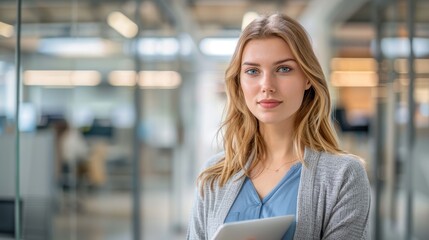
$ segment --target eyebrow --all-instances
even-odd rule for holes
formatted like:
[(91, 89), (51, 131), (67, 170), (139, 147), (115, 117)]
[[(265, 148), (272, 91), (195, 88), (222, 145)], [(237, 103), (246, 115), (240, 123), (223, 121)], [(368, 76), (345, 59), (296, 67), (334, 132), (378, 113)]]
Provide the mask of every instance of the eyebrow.
[[(296, 60), (292, 58), (288, 58), (286, 59), (285, 59), (274, 62), (274, 66), (275, 65), (286, 62), (291, 61), (297, 62), (296, 61)], [(243, 65), (258, 66), (260, 66), (260, 64), (256, 63), (249, 62), (245, 62), (241, 64)]]

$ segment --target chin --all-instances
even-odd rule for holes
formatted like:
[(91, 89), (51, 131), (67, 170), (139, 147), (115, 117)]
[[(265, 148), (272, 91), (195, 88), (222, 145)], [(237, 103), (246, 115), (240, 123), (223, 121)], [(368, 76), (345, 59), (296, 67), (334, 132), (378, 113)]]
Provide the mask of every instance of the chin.
[(284, 121), (279, 120), (281, 119), (265, 118), (258, 118), (259, 122), (259, 123), (266, 124), (278, 124), (284, 122)]
[(259, 123), (264, 124), (270, 125), (277, 124), (284, 124), (287, 122), (292, 120), (292, 117), (282, 116), (269, 116), (266, 115), (257, 117)]

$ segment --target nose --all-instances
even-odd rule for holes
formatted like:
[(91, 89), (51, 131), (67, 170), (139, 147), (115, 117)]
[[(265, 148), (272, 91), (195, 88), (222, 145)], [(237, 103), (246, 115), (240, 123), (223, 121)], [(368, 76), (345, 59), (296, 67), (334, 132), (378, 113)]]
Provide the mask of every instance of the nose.
[(274, 82), (274, 77), (269, 73), (266, 74), (265, 73), (261, 80), (261, 91), (264, 93), (275, 93), (276, 91), (275, 85)]

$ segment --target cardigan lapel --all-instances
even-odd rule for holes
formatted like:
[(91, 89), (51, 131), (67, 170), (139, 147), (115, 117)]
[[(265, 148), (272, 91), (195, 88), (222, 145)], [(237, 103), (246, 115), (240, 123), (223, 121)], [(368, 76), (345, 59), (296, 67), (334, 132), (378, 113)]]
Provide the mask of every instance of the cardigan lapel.
[(222, 202), (222, 206), (227, 206), (229, 207), (225, 208), (226, 211), (219, 212), (219, 219), (221, 219), (223, 223), (238, 194), (245, 179), (244, 174), (241, 170), (240, 173), (236, 174), (231, 180), (230, 182), (225, 189), (225, 197)]
[(297, 213), (297, 222), (295, 234), (294, 239), (313, 239), (314, 226), (313, 211), (313, 194), (312, 190), (314, 185), (314, 179), (320, 153), (317, 152), (308, 148), (305, 148), (304, 157), (304, 163), (301, 174), (299, 190), (298, 190)]
[[(222, 206), (217, 213), (218, 217), (219, 218), (215, 218), (222, 222), (218, 222), (218, 226), (222, 225), (239, 192), (245, 179), (245, 173), (244, 169), (241, 169), (241, 170), (232, 177), (230, 181), (226, 184), (225, 189), (224, 197), (221, 202), (221, 206)], [(250, 167), (251, 163), (254, 159), (254, 153), (252, 152), (249, 157), (247, 162), (245, 166), (245, 169), (248, 169)]]

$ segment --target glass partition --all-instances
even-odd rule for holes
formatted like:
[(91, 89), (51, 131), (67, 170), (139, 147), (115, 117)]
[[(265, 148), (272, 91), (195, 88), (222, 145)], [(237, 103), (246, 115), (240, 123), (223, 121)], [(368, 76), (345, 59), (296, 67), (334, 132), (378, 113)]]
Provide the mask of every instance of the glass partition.
[(425, 173), (427, 169), (427, 152), (429, 119), (427, 113), (428, 97), (429, 35), (427, 29), (428, 24), (424, 13), (428, 7), (427, 1), (412, 0), (408, 1), (377, 1), (363, 2), (349, 17), (335, 16), (336, 21), (332, 31), (333, 58), (331, 62), (330, 82), (336, 94), (334, 115), (338, 124), (342, 146), (349, 151), (363, 157), (367, 163), (367, 168), (373, 190), (371, 228), (371, 234), (374, 239), (425, 239), (429, 234), (425, 223), (429, 216), (428, 205), (428, 197), (429, 183)]
[(428, 230), (423, 222), (429, 217), (428, 205), (428, 193), (429, 187), (425, 169), (427, 169), (427, 151), (428, 135), (429, 118), (425, 109), (428, 104), (428, 79), (429, 35), (426, 29), (427, 21), (422, 17), (423, 11), (429, 6), (423, 1), (416, 1), (375, 1), (373, 6), (378, 14), (375, 18), (376, 37), (374, 41), (374, 50), (378, 64), (379, 83), (377, 93), (377, 114), (379, 130), (376, 139), (375, 167), (377, 171), (374, 178), (376, 182), (375, 233), (376, 239), (425, 239), (428, 235)]
[(8, 2), (0, 5), (0, 106), (0, 200), (0, 239), (13, 239), (18, 236), (20, 224), (16, 224), (22, 219), (22, 215), (18, 206), (22, 206), (22, 201), (20, 201), (19, 180), (17, 177), (18, 172), (17, 164), (18, 152), (20, 147), (18, 143), (20, 134), (17, 130), (17, 125), (18, 121), (22, 122), (24, 120), (18, 116), (17, 100), (19, 102), (17, 78), (17, 34), (17, 2)]
[[(242, 17), (248, 12), (282, 11), (301, 21), (313, 37), (315, 49), (326, 72), (333, 95), (334, 111), (343, 149), (365, 158), (373, 190), (373, 209), (371, 232), (375, 239), (415, 238), (422, 239), (429, 235), (426, 225), (429, 214), (429, 190), (427, 152), (429, 133), (429, 50), (427, 23), (427, 0), (331, 1), (322, 7), (302, 1), (268, 1), (263, 4), (247, 1), (228, 3), (212, 1), (175, 1), (161, 0), (135, 1), (21, 0), (22, 21), (18, 22), (17, 0), (2, 0), (0, 7), (0, 239), (183, 239), (193, 197), (196, 177), (204, 161), (219, 149), (216, 135), (226, 98), (223, 81), (224, 73), (241, 30)], [(14, 234), (15, 229), (20, 229), (20, 237)]]
[[(14, 29), (18, 24), (15, 19), (16, 5), (15, 1), (7, 1), (0, 6), (0, 115), (1, 179), (0, 201), (2, 213), (13, 214), (0, 217), (2, 225), (0, 231), (5, 231), (5, 237), (13, 238), (14, 204), (17, 192), (21, 195), (22, 206), (20, 227), (23, 239), (171, 239), (173, 234), (183, 234), (184, 213), (179, 209), (187, 202), (182, 192), (185, 184), (174, 166), (186, 172), (181, 163), (189, 164), (191, 151), (185, 131), (193, 126), (185, 122), (180, 110), (183, 103), (183, 94), (192, 95), (194, 73), (181, 67), (189, 63), (192, 46), (185, 52), (181, 46), (190, 44), (189, 39), (179, 35), (169, 7), (156, 1), (117, 1), (101, 2), (72, 0), (68, 1), (32, 1), (22, 0), (21, 49), (16, 49)], [(20, 93), (19, 104), (20, 142), (15, 133), (17, 122), (15, 116), (17, 93)], [(20, 189), (15, 188), (17, 158), (20, 162), (19, 175)], [(23, 76), (18, 91), (16, 81), (16, 70)], [(16, 69), (15, 54), (19, 54), (22, 63), (20, 69)], [(194, 118), (190, 109), (186, 118)], [(187, 90), (181, 89), (184, 84), (190, 85)], [(15, 151), (15, 147), (19, 147), (19, 157)]]

